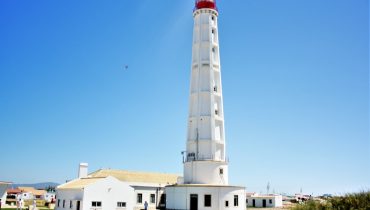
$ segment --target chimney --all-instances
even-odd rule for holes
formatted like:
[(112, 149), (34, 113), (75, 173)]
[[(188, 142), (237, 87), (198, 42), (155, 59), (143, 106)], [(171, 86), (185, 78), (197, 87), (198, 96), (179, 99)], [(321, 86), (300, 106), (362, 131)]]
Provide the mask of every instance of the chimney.
[(88, 163), (80, 163), (79, 165), (78, 178), (86, 178), (88, 175)]

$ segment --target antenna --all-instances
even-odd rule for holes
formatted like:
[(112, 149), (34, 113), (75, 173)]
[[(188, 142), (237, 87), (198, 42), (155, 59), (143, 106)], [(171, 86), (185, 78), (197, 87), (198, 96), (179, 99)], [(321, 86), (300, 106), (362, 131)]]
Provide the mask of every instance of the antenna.
[(270, 186), (270, 182), (268, 182), (267, 185), (267, 196), (269, 194)]

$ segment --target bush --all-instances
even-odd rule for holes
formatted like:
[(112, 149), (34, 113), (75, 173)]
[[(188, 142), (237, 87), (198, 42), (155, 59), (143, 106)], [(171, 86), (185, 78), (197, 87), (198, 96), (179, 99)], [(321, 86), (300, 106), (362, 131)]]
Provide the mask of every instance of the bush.
[(329, 198), (324, 202), (321, 202), (312, 200), (308, 201), (305, 203), (297, 206), (292, 209), (297, 210), (369, 210), (370, 208), (370, 191), (366, 192), (364, 192), (349, 194), (347, 194), (344, 196)]

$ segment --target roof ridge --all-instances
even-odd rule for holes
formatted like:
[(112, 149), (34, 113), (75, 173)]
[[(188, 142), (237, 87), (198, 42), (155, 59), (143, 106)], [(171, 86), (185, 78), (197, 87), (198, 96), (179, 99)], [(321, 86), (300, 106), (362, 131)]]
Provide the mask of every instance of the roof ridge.
[(97, 173), (101, 171), (109, 171), (124, 172), (135, 173), (150, 174), (167, 175), (174, 175), (179, 176), (179, 174), (172, 173), (156, 172), (140, 171), (133, 170), (119, 169), (100, 169), (96, 171), (91, 173), (92, 174)]

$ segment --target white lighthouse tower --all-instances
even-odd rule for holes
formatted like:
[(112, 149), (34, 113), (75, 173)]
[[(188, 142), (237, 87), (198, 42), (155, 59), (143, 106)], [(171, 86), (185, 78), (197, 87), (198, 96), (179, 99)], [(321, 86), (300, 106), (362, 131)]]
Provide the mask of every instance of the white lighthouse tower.
[(228, 169), (225, 154), (225, 139), (223, 109), (219, 50), (217, 20), (218, 13), (216, 9), (216, 5), (214, 1), (197, 1), (194, 13), (193, 52), (191, 74), (190, 97), (188, 127), (188, 133), (186, 149), (186, 160), (184, 164), (184, 183), (199, 184), (211, 184), (228, 185)]
[(166, 205), (167, 209), (195, 210), (212, 209), (246, 209), (245, 196), (245, 188), (241, 187), (228, 185), (228, 162), (226, 157), (224, 123), (224, 119), (219, 50), (218, 33), (218, 13), (215, 0), (196, 0), (193, 13), (194, 21), (191, 74), (190, 97), (186, 149), (184, 161), (184, 180), (176, 185), (166, 187), (167, 200)]

